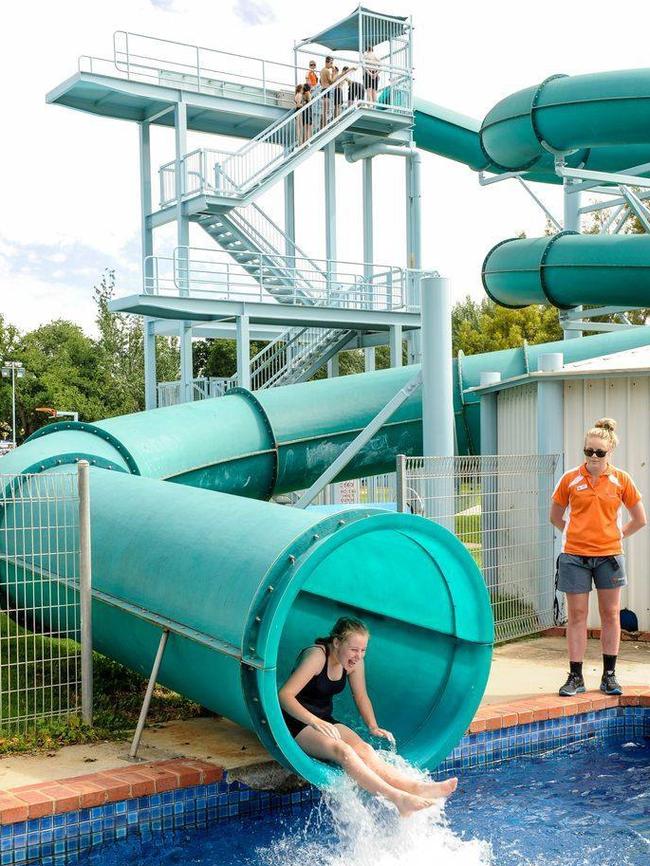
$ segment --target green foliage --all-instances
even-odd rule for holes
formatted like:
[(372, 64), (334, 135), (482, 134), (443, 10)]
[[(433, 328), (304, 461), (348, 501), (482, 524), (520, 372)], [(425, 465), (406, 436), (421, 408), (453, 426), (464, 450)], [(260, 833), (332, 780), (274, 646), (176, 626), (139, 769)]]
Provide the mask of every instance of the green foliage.
[(533, 305), (517, 310), (509, 309), (498, 305), (486, 298), (480, 301), (475, 301), (468, 295), (464, 300), (455, 304), (452, 313), (452, 341), (454, 354), (461, 350), (467, 355), (518, 347), (522, 345), (525, 339), (530, 345), (562, 339), (562, 331), (559, 324), (557, 309), (540, 305)]
[[(16, 389), (17, 437), (19, 442), (47, 422), (47, 416), (36, 411), (40, 407), (79, 412), (80, 420), (89, 421), (142, 410), (144, 406), (143, 330), (141, 318), (111, 312), (107, 306), (116, 293), (115, 272), (107, 268), (93, 291), (97, 309), (96, 322), (99, 335), (96, 340), (84, 334), (80, 326), (62, 319), (48, 323), (22, 335), (0, 316), (0, 360), (20, 360), (27, 371), (23, 379), (18, 380)], [(156, 337), (157, 373), (160, 380), (178, 379), (178, 349), (176, 339)], [(0, 437), (5, 438), (10, 435), (11, 403), (11, 382), (3, 379), (0, 383), (0, 418)]]
[[(32, 633), (5, 614), (0, 614), (0, 636), (3, 648), (2, 663), (6, 682), (20, 683), (20, 692), (9, 695), (5, 689), (2, 694), (2, 717), (7, 718), (10, 714), (54, 716), (34, 723), (25, 723), (10, 729), (0, 729), (0, 754), (55, 748), (68, 744), (93, 742), (101, 740), (126, 738), (136, 725), (146, 685), (146, 679), (98, 653), (93, 653), (94, 683), (94, 724), (92, 728), (83, 724), (78, 716), (55, 717), (60, 710), (74, 705), (76, 687), (72, 684), (78, 675), (78, 647), (73, 641), (47, 637)], [(162, 687), (155, 687), (148, 718), (149, 724), (199, 716), (202, 708), (187, 699)]]

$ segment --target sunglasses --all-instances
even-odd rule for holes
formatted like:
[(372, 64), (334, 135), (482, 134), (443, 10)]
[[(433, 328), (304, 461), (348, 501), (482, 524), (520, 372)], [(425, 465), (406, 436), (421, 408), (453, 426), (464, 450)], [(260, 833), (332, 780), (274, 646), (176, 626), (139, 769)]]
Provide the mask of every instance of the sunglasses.
[(599, 458), (603, 458), (609, 453), (608, 450), (588, 448), (583, 449), (585, 456), (590, 457), (596, 456)]

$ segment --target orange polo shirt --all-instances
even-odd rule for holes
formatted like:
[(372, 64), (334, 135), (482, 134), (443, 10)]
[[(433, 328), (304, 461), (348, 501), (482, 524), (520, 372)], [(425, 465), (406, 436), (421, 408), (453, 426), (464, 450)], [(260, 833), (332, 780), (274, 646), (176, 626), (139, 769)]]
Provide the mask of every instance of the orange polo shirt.
[(559, 481), (552, 496), (553, 502), (565, 508), (565, 526), (562, 542), (562, 552), (583, 556), (601, 556), (618, 555), (622, 553), (622, 504), (629, 510), (640, 501), (641, 495), (630, 477), (627, 473), (612, 466), (598, 478), (593, 478), (584, 464), (566, 472)]

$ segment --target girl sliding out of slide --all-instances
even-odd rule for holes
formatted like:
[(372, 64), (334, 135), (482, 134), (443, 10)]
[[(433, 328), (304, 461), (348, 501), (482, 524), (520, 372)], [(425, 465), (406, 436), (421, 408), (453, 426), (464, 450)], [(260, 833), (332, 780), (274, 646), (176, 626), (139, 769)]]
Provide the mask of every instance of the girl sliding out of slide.
[(368, 628), (359, 620), (349, 616), (338, 620), (328, 637), (316, 639), (313, 645), (301, 651), (296, 668), (279, 691), (279, 698), (286, 724), (295, 740), (309, 756), (339, 764), (360, 787), (375, 795), (381, 795), (393, 803), (403, 817), (433, 805), (435, 799), (449, 796), (456, 788), (458, 779), (452, 778), (440, 783), (416, 780), (407, 776), (383, 760), (379, 754), (353, 731), (333, 718), (333, 696), (343, 691), (348, 681), (358, 710), (371, 735), (384, 738), (394, 745), (394, 737), (390, 732), (378, 727), (371, 702), (366, 691), (364, 661), (369, 638)]

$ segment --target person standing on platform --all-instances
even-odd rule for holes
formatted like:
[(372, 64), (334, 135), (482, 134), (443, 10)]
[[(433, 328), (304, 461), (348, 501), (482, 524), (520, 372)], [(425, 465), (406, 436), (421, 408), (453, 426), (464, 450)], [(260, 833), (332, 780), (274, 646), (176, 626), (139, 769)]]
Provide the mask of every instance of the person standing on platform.
[[(619, 695), (623, 693), (615, 672), (620, 640), (620, 591), (627, 583), (622, 541), (646, 525), (647, 519), (641, 495), (629, 475), (611, 464), (611, 455), (619, 441), (615, 432), (616, 422), (609, 418), (601, 418), (586, 434), (584, 444), (585, 463), (565, 472), (553, 493), (550, 514), (550, 522), (562, 532), (562, 551), (558, 559), (557, 588), (566, 593), (568, 614), (567, 635), (570, 669), (567, 680), (559, 690), (559, 696), (572, 696), (586, 691), (582, 668), (586, 648), (589, 596), (593, 584), (596, 588), (601, 622), (601, 640), (603, 656), (603, 672), (599, 690), (609, 695)], [(622, 522), (622, 506), (628, 510), (630, 520)]]
[[(325, 90), (331, 86), (334, 80), (333, 56), (327, 56), (323, 67), (320, 72), (319, 80), (321, 91)], [(322, 129), (329, 123), (329, 108), (330, 98), (329, 94), (324, 96), (320, 100), (321, 107), (320, 114), (320, 129)]]

